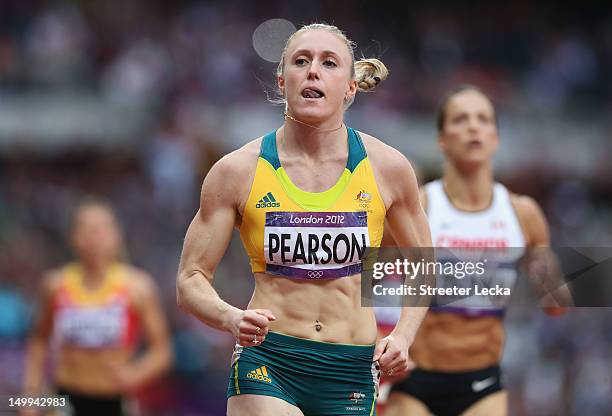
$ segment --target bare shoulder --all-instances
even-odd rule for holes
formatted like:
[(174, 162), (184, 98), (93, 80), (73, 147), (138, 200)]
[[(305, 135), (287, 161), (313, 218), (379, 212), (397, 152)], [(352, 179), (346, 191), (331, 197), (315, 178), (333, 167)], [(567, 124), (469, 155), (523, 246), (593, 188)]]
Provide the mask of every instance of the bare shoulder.
[(240, 179), (244, 179), (243, 175), (247, 174), (254, 170), (258, 159), (262, 138), (260, 137), (231, 152), (224, 156), (215, 163), (209, 172), (224, 175), (229, 175), (224, 178), (229, 179), (235, 178)]
[(250, 188), (254, 178), (261, 144), (262, 139), (261, 137), (246, 144), (240, 148), (224, 156), (213, 165), (205, 177), (202, 187), (201, 202), (206, 201), (206, 206), (216, 206), (210, 202), (215, 200), (226, 206), (231, 206), (235, 208), (238, 213), (242, 213), (243, 208), (249, 193)]
[(365, 147), (374, 172), (379, 190), (387, 208), (389, 208), (395, 201), (402, 200), (416, 200), (417, 184), (415, 173), (408, 159), (398, 150), (386, 144), (380, 140), (370, 135), (366, 134), (360, 132)]
[(550, 239), (548, 225), (543, 212), (540, 206), (532, 197), (524, 195), (511, 194), (510, 199), (519, 221), (522, 230), (525, 237), (527, 246), (549, 245)]
[(154, 279), (147, 271), (131, 265), (123, 264), (127, 274), (125, 282), (132, 298), (138, 302), (144, 299), (158, 296), (158, 286)]
[(369, 158), (378, 170), (384, 173), (396, 174), (398, 169), (406, 168), (412, 170), (410, 163), (406, 157), (398, 150), (393, 147), (388, 145), (375, 137), (359, 131), (360, 136), (361, 136)]
[(60, 287), (63, 276), (63, 269), (62, 267), (50, 270), (43, 275), (40, 286), (42, 294), (46, 296), (50, 296), (54, 294)]
[(512, 205), (520, 219), (527, 221), (532, 220), (543, 215), (542, 211), (538, 203), (530, 196), (511, 193), (510, 197)]

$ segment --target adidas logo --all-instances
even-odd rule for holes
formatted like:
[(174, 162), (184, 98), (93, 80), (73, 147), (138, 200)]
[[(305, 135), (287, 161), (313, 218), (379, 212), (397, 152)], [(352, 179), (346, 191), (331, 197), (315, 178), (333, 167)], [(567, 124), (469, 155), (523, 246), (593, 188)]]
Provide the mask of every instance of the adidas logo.
[(272, 381), (267, 372), (266, 366), (262, 366), (247, 373), (247, 378), (255, 379), (261, 381), (268, 382), (266, 383), (271, 383)]
[(262, 198), (260, 199), (256, 205), (256, 208), (275, 208), (280, 207), (280, 203), (276, 201), (276, 200), (270, 191)]

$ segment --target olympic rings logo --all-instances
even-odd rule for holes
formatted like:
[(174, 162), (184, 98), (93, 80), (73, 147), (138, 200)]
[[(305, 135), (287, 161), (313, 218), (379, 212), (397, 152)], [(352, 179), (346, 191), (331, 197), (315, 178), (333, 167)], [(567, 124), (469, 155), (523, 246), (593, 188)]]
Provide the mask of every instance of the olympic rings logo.
[(323, 275), (323, 271), (319, 270), (310, 270), (307, 272), (307, 276), (310, 278), (321, 278)]

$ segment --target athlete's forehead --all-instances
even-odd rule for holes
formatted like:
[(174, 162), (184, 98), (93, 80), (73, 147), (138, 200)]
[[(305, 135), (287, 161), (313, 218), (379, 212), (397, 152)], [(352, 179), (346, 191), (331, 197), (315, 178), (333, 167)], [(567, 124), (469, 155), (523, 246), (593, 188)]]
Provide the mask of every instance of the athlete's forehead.
[(483, 94), (477, 91), (472, 90), (468, 90), (457, 93), (450, 98), (446, 106), (446, 111), (447, 115), (466, 112), (469, 113), (477, 113), (494, 114), (494, 109), (490, 100)]
[(327, 49), (325, 50), (314, 50), (305, 48), (301, 48), (294, 51), (293, 50), (292, 56), (306, 55), (308, 56), (320, 54), (321, 55), (330, 55), (336, 57), (340, 57), (338, 53), (335, 51)]
[(291, 40), (287, 49), (287, 56), (293, 56), (299, 53), (314, 55), (335, 55), (340, 58), (350, 62), (350, 55), (346, 41), (342, 39), (339, 35), (335, 34), (323, 29), (314, 29), (305, 31), (297, 35)]
[(103, 217), (108, 218), (113, 216), (109, 209), (101, 205), (95, 204), (90, 204), (80, 207), (77, 213), (77, 217), (81, 218), (86, 217)]
[(113, 212), (105, 206), (96, 204), (89, 204), (79, 208), (74, 218), (74, 226), (76, 227), (85, 225), (98, 224), (102, 223), (106, 225), (115, 224), (116, 220)]

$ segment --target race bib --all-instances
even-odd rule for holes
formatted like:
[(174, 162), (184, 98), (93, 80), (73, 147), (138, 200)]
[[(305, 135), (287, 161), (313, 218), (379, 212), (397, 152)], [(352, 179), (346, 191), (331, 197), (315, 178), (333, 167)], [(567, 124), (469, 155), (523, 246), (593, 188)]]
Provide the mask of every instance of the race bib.
[(123, 306), (119, 305), (95, 307), (66, 307), (61, 309), (58, 314), (57, 321), (57, 328), (63, 341), (69, 344), (84, 348), (95, 348), (115, 346), (121, 342), (121, 336), (126, 323), (124, 319), (125, 315)]
[(367, 222), (367, 212), (267, 212), (264, 234), (264, 250), (267, 273), (287, 276), (293, 278), (320, 279), (338, 278), (360, 273), (362, 269), (362, 259), (370, 243)]

